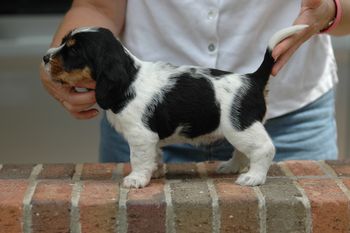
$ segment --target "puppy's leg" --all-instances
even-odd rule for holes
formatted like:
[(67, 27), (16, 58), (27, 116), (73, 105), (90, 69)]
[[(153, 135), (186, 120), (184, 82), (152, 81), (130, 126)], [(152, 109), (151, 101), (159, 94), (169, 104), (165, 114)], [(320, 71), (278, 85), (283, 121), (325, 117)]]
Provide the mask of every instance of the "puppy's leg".
[(249, 161), (247, 157), (242, 153), (236, 149), (235, 150), (233, 153), (233, 157), (227, 161), (221, 162), (216, 170), (218, 173), (227, 174), (231, 173), (235, 174), (240, 172), (249, 165)]
[(157, 168), (157, 163), (156, 161), (157, 157), (156, 144), (151, 143), (149, 144), (133, 145), (132, 143), (130, 146), (130, 159), (132, 171), (128, 176), (124, 178), (123, 185), (129, 188), (138, 188), (145, 187), (150, 181), (152, 174)]
[(250, 168), (249, 168), (248, 172), (240, 175), (236, 182), (241, 185), (249, 186), (253, 186), (258, 185), (265, 183), (268, 170), (272, 162), (273, 158), (275, 154), (275, 148), (272, 142), (263, 125), (259, 122), (255, 122), (248, 128), (243, 131), (236, 131), (230, 133), (226, 131), (225, 135), (228, 141), (230, 141), (234, 146), (236, 148), (247, 156), (250, 162), (249, 163)]

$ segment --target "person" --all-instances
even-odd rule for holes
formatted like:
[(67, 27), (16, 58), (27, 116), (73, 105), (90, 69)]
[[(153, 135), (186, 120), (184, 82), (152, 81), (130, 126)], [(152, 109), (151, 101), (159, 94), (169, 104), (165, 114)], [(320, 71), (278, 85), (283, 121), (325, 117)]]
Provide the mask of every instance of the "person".
[[(337, 81), (336, 66), (329, 35), (345, 35), (350, 33), (350, 0), (314, 0), (290, 1), (271, 0), (267, 1), (251, 0), (194, 1), (120, 0), (74, 0), (53, 38), (51, 47), (57, 47), (66, 33), (74, 28), (85, 26), (98, 26), (108, 28), (117, 36), (121, 38), (125, 46), (140, 59), (148, 61), (167, 61), (177, 65), (194, 65), (215, 68), (240, 73), (248, 73), (254, 71), (261, 62), (269, 37), (279, 29), (295, 24), (310, 24), (308, 29), (281, 42), (273, 51), (273, 57), (277, 60), (271, 74), (276, 77), (270, 79), (269, 87), (267, 120), (265, 125), (277, 149), (275, 160), (300, 159), (311, 159), (320, 160), (337, 158), (336, 129), (334, 114), (334, 88)], [(77, 119), (90, 119), (99, 115), (99, 110), (94, 106), (96, 102), (94, 92), (76, 93), (73, 87), (62, 86), (53, 82), (41, 66), (41, 81), (49, 93), (61, 103), (63, 107)], [(226, 160), (230, 158), (233, 148), (225, 141), (220, 141), (211, 145), (195, 147), (188, 145), (172, 145), (164, 148), (164, 162), (202, 161), (207, 160)], [(129, 160), (129, 148), (125, 141), (108, 123), (104, 114), (101, 123), (100, 162), (124, 162)], [(83, 87), (94, 89), (96, 84), (92, 83)]]

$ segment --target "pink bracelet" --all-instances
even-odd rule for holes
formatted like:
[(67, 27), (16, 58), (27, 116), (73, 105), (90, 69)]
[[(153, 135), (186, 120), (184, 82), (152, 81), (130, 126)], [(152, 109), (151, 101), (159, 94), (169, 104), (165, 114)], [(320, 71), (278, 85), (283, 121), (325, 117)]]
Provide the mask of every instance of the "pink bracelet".
[(335, 28), (337, 27), (341, 20), (342, 16), (342, 7), (340, 1), (341, 0), (333, 0), (335, 4), (336, 12), (334, 20), (330, 22), (329, 26), (319, 32), (322, 33), (327, 33), (331, 31)]

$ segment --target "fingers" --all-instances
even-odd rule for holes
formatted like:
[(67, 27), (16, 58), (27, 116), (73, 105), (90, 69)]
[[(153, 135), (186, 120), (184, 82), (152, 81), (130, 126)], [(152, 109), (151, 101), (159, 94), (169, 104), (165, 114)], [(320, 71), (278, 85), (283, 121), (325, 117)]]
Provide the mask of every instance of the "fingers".
[(99, 111), (96, 109), (91, 107), (96, 104), (95, 96), (95, 92), (93, 91), (86, 92), (82, 93), (76, 93), (73, 87), (57, 87), (59, 88), (53, 90), (54, 93), (56, 93), (56, 96), (59, 96), (58, 99), (62, 104), (63, 107), (72, 115), (76, 118), (79, 119), (89, 119), (97, 115), (98, 115)]
[(91, 81), (89, 82), (78, 82), (76, 85), (76, 87), (81, 88), (95, 89), (96, 87), (96, 83), (95, 81)]
[(278, 73), (288, 61), (290, 58), (302, 43), (300, 42), (291, 47), (277, 59), (275, 65), (273, 67), (271, 74), (274, 76), (276, 76)]
[(69, 87), (69, 88), (63, 90), (61, 96), (64, 101), (68, 102), (73, 105), (77, 105), (94, 104), (96, 103), (95, 95), (95, 91), (81, 92), (76, 92), (74, 88), (73, 87)]
[(291, 37), (286, 39), (276, 46), (272, 53), (272, 55), (274, 58), (276, 62), (272, 70), (272, 71), (271, 75), (276, 76), (283, 66), (287, 63), (290, 58), (299, 47), (313, 35), (313, 34), (312, 30), (305, 30)]
[(335, 7), (333, 1), (309, 0), (303, 0), (301, 5), (301, 9), (299, 14), (297, 18), (295, 19), (294, 24), (306, 24), (310, 26), (304, 30), (286, 39), (276, 46), (273, 51), (272, 54), (276, 62), (271, 73), (275, 76), (287, 62), (296, 50), (306, 41), (326, 27), (330, 21), (334, 17)]
[(87, 120), (93, 118), (99, 114), (97, 113), (99, 113), (97, 109), (89, 109), (87, 110), (86, 110), (78, 112), (70, 112), (70, 113), (74, 118), (82, 120)]
[[(78, 119), (90, 119), (98, 115), (99, 111), (95, 108), (93, 108), (96, 102), (95, 95), (95, 91), (92, 90), (87, 92), (76, 92), (74, 87), (60, 84), (53, 82), (43, 69), (43, 67), (40, 67), (40, 77), (43, 84), (46, 89), (50, 95), (54, 97), (71, 115)], [(80, 83), (78, 87), (82, 87), (91, 89), (95, 88), (95, 82), (89, 83)]]
[(82, 104), (73, 104), (68, 102), (64, 100), (59, 101), (61, 102), (65, 109), (72, 113), (78, 113), (83, 111), (87, 111), (85, 110), (92, 108), (94, 105), (94, 103)]

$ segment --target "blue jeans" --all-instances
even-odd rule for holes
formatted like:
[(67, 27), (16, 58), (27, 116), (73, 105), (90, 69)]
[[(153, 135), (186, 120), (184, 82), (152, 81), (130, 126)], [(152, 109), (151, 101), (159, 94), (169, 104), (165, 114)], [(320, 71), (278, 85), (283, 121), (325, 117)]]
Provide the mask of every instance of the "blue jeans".
[[(276, 152), (275, 161), (290, 160), (328, 160), (337, 159), (338, 154), (337, 143), (337, 134), (334, 113), (334, 91), (331, 90), (312, 103), (300, 109), (282, 116), (268, 120), (265, 125), (266, 128), (273, 141), (276, 148)], [(227, 160), (232, 157), (233, 147), (226, 140), (222, 140), (210, 145), (204, 146), (194, 146), (186, 144), (165, 146), (163, 149), (163, 154), (164, 162), (168, 163), (191, 162), (196, 162), (212, 160)], [(100, 158), (100, 162), (129, 162), (129, 148), (127, 142), (110, 126), (104, 114), (101, 123)]]

